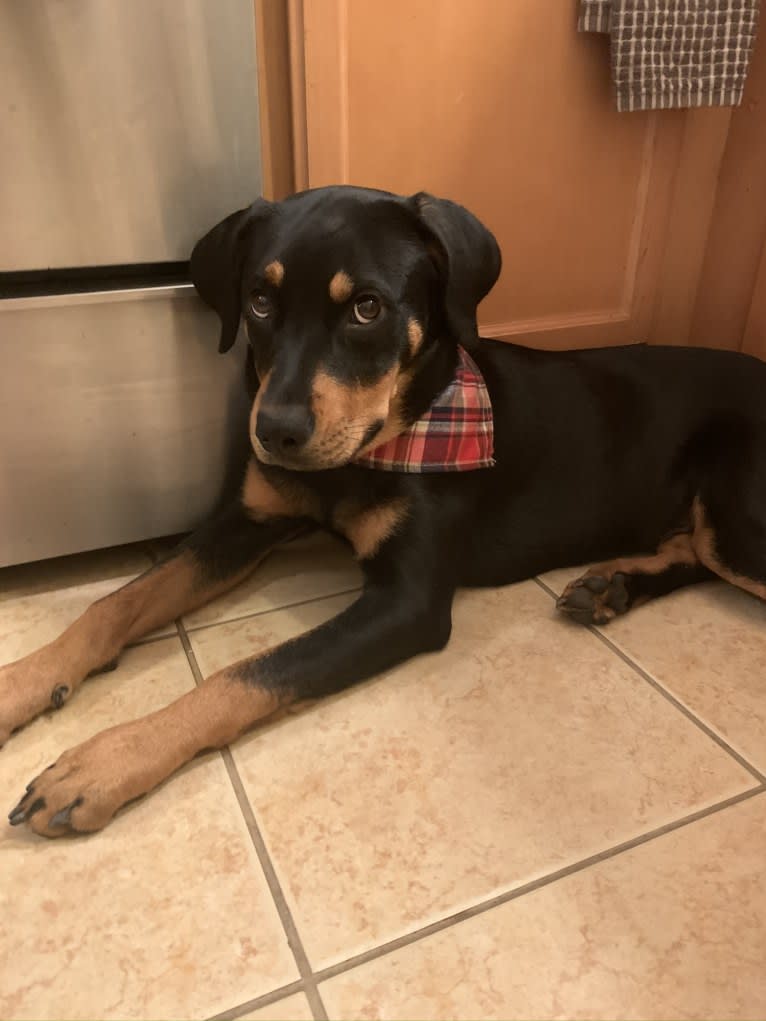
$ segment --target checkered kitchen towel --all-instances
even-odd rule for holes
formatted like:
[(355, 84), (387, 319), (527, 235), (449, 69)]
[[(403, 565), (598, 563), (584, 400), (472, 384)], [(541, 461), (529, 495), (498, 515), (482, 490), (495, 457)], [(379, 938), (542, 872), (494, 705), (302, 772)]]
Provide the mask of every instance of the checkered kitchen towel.
[(493, 466), (493, 418), (490, 396), (480, 371), (465, 349), (458, 347), (459, 357), (455, 377), (434, 401), (426, 413), (407, 429), (389, 441), (383, 443), (355, 459), (354, 463), (364, 467), (397, 472), (426, 473), (474, 470)]
[(609, 33), (611, 40), (611, 69), (618, 111), (725, 105), (740, 105), (758, 20), (759, 0), (580, 0), (579, 31)]

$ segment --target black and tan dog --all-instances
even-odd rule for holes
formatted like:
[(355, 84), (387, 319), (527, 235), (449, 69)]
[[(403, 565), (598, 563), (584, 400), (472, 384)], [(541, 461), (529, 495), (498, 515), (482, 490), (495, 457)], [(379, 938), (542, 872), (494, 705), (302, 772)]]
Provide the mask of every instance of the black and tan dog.
[[(406, 199), (378, 191), (341, 187), (306, 192), (274, 205), (262, 200), (224, 220), (197, 244), (192, 259), (193, 282), (222, 320), (221, 351), (229, 349), (244, 317), (255, 386), (250, 428), (253, 451), (238, 500), (185, 541), (166, 561), (92, 607), (55, 642), (0, 671), (0, 741), (48, 707), (60, 707), (89, 675), (115, 661), (126, 644), (217, 596), (246, 577), (269, 548), (309, 525), (331, 530), (347, 538), (362, 566), (366, 584), (356, 602), (331, 621), (258, 657), (232, 664), (159, 712), (99, 734), (65, 754), (31, 783), (9, 820), (50, 836), (102, 828), (122, 805), (152, 789), (203, 749), (225, 745), (263, 717), (288, 703), (336, 692), (417, 654), (442, 648), (450, 637), (452, 596), (458, 586), (500, 586), (555, 567), (602, 560), (567, 588), (558, 605), (579, 622), (599, 623), (677, 587), (717, 575), (761, 597), (766, 596), (766, 366), (745, 356), (706, 350), (642, 347), (549, 353), (477, 339), (476, 306), (497, 280), (501, 259), (493, 236), (463, 207), (422, 194)], [(374, 470), (357, 459), (418, 423), (455, 376), (459, 347), (469, 350), (486, 383), (494, 411), (495, 467), (426, 473)]]

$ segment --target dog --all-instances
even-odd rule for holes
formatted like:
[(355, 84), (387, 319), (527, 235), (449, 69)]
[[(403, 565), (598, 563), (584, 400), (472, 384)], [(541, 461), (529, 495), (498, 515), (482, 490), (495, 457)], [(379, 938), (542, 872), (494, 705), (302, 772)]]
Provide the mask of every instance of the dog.
[(238, 496), (159, 564), (123, 588), (94, 604), (53, 643), (0, 670), (0, 742), (45, 709), (61, 707), (89, 675), (114, 665), (126, 644), (217, 597), (249, 575), (269, 549), (308, 528), (324, 528), (345, 538), (361, 564), (365, 583), (358, 599), (338, 616), (296, 639), (223, 669), (162, 710), (103, 732), (64, 754), (31, 783), (8, 819), (47, 836), (99, 830), (128, 802), (147, 793), (202, 750), (225, 746), (261, 719), (292, 703), (335, 693), (421, 653), (442, 649), (450, 638), (453, 594), (460, 586), (501, 586), (553, 568), (598, 562), (564, 590), (557, 607), (577, 623), (602, 624), (652, 598), (717, 575), (763, 599), (766, 593), (766, 365), (744, 355), (712, 350), (645, 346), (549, 352), (478, 338), (476, 308), (498, 279), (502, 259), (494, 236), (465, 207), (424, 193), (408, 197), (344, 185), (311, 190), (274, 203), (262, 199), (224, 219), (196, 244), (191, 259), (191, 280), (221, 320), (220, 351), (230, 350), (244, 319), (253, 404), (249, 424), (252, 449)]

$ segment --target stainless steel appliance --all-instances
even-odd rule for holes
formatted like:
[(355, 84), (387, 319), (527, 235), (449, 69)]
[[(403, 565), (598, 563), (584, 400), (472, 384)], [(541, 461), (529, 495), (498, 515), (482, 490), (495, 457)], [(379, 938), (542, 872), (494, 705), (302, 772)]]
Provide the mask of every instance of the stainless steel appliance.
[(0, 566), (184, 530), (199, 521), (214, 505), (233, 454), (233, 436), (244, 434), (246, 409), (242, 389), (242, 350), (218, 357), (216, 326), (188, 283), (186, 261), (195, 240), (217, 220), (261, 194), (254, 10), (250, 0), (0, 0), (0, 390)]

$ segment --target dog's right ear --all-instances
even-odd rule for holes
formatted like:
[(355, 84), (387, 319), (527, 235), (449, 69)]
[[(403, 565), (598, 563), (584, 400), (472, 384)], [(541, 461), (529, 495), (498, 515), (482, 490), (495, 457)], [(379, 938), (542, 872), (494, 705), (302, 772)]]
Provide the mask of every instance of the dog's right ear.
[(241, 315), (241, 287), (243, 266), (253, 230), (270, 215), (273, 207), (271, 202), (259, 198), (250, 206), (229, 215), (197, 242), (192, 252), (190, 264), (191, 280), (203, 300), (216, 311), (221, 321), (221, 333), (219, 347), (221, 353), (228, 351), (235, 343)]

